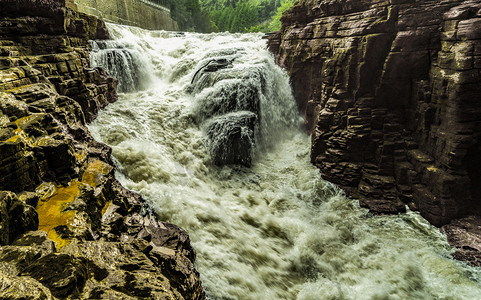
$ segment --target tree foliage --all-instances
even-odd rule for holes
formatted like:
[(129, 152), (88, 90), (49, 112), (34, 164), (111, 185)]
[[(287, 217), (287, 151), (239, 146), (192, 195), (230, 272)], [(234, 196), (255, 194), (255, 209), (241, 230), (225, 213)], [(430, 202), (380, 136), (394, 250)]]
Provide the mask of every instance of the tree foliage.
[(293, 5), (296, 0), (201, 0), (201, 4), (204, 10), (209, 11), (212, 22), (215, 24), (219, 31), (242, 32), (248, 32), (259, 31), (263, 32), (280, 30), (280, 18), (283, 12)]
[(171, 16), (178, 24), (180, 30), (185, 31), (208, 32), (216, 31), (215, 24), (211, 23), (209, 12), (202, 9), (199, 0), (149, 0), (155, 3), (165, 6), (171, 10)]
[(271, 19), (271, 20), (268, 24), (267, 29), (266, 31), (270, 32), (279, 30), (280, 29), (282, 24), (281, 23), (280, 19), (285, 11), (289, 9), (292, 5), (293, 6), (296, 1), (297, 0), (284, 0), (280, 6), (278, 7), (276, 12)]
[(209, 32), (218, 31), (241, 32), (269, 32), (279, 30), (281, 26), (280, 19), (284, 11), (293, 5), (296, 0), (149, 0), (171, 9), (171, 16), (178, 23), (180, 30), (186, 31)]

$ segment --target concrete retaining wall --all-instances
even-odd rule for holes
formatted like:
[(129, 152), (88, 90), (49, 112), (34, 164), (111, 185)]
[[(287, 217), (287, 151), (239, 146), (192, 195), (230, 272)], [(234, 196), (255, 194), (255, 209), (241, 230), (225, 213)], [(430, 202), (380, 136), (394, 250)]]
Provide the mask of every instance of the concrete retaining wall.
[(136, 26), (147, 29), (154, 30), (178, 30), (178, 25), (170, 16), (170, 11), (169, 9), (146, 0), (75, 0), (79, 11), (97, 16), (106, 21), (120, 24)]

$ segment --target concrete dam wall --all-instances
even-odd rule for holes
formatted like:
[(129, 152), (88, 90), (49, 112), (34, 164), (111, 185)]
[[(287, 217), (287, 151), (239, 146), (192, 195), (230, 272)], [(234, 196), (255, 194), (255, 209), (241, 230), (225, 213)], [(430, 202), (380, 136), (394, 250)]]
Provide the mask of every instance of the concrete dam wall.
[(178, 24), (171, 18), (169, 9), (160, 5), (151, 2), (147, 0), (75, 0), (79, 11), (97, 16), (106, 21), (120, 24), (136, 26), (147, 29), (154, 30), (178, 30)]

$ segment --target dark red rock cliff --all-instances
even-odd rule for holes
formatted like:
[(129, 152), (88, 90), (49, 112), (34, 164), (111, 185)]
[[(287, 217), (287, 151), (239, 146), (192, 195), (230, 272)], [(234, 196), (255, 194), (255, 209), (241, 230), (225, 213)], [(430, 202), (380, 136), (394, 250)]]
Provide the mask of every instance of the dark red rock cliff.
[(406, 203), (416, 209), (433, 224), (439, 226), (466, 215), (479, 215), (481, 206), (481, 3), (476, 1), (447, 0), (443, 1), (422, 0), (301, 0), (282, 17), (282, 30), (269, 36), (269, 48), (275, 55), (277, 62), (289, 72), (300, 109), (305, 116), (307, 130), (312, 132), (312, 161), (320, 170), (324, 178), (341, 186), (352, 196), (360, 199), (361, 205), (379, 213), (394, 213), (403, 211)]
[(284, 16), (282, 30), (269, 38), (270, 49), (275, 53), (278, 63), (290, 72), (300, 108), (305, 115), (307, 129), (312, 131), (312, 159), (327, 179), (340, 185), (361, 199), (361, 204), (379, 212), (395, 212), (403, 209), (403, 203), (414, 204), (428, 220), (437, 225), (442, 225), (457, 217), (479, 209), (480, 153), (479, 142), (481, 114), (480, 106), (481, 30), (481, 4), (477, 1), (301, 1)]

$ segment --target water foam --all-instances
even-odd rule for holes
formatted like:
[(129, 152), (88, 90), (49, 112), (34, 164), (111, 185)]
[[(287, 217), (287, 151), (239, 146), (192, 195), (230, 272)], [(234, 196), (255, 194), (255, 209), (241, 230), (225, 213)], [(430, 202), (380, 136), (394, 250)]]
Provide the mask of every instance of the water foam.
[[(297, 129), (297, 119), (287, 77), (273, 62), (259, 34), (179, 34), (147, 31), (118, 25), (108, 25), (114, 37), (127, 48), (137, 49), (143, 58), (147, 60), (153, 76), (150, 85), (137, 92), (121, 94), (118, 101), (102, 111), (90, 128), (95, 137), (111, 146), (118, 169), (116, 176), (125, 186), (142, 194), (162, 219), (179, 225), (188, 231), (197, 252), (197, 268), (210, 299), (477, 299), (481, 291), (480, 270), (450, 259), (451, 248), (442, 234), (414, 212), (396, 216), (373, 217), (358, 206), (357, 201), (347, 199), (340, 190), (322, 179), (318, 172), (309, 162), (309, 138)], [(243, 49), (233, 64), (234, 69), (260, 69), (271, 91), (262, 94), (263, 107), (261, 117), (269, 123), (264, 130), (272, 130), (264, 135), (270, 146), (258, 152), (252, 168), (231, 166), (217, 167), (213, 165), (206, 146), (204, 133), (196, 121), (203, 93), (189, 94), (190, 84), (195, 73), (213, 53), (228, 55), (234, 49)], [(215, 85), (207, 89), (221, 89)]]

